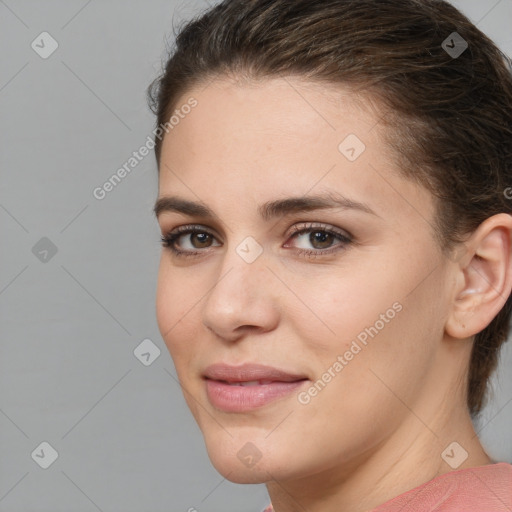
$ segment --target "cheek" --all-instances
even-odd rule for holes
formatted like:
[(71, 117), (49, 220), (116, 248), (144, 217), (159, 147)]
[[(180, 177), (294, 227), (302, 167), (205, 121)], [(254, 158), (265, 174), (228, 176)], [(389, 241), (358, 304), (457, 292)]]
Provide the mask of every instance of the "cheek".
[[(189, 334), (198, 325), (194, 317), (197, 313), (194, 305), (199, 300), (193, 292), (194, 287), (190, 286), (189, 279), (183, 276), (180, 277), (180, 272), (174, 272), (170, 265), (165, 260), (166, 256), (163, 252), (158, 275), (156, 295), (156, 313), (157, 323), (162, 337), (173, 359), (180, 356), (180, 347), (191, 347), (189, 341), (195, 338)], [(188, 340), (185, 344), (179, 342), (184, 339)]]
[[(346, 308), (340, 313), (337, 323), (333, 325), (339, 336), (329, 344), (322, 340), (324, 349), (320, 352), (315, 349), (315, 354), (319, 356), (314, 368), (316, 379), (300, 398), (300, 419), (308, 418), (301, 428), (305, 437), (314, 439), (320, 429), (329, 440), (343, 435), (348, 444), (341, 448), (345, 456), (349, 456), (352, 449), (355, 453), (368, 448), (371, 443), (376, 443), (395, 428), (408, 411), (403, 403), (412, 403), (422, 388), (430, 365), (432, 348), (428, 341), (413, 333), (418, 320), (416, 310), (406, 304), (388, 313), (388, 323), (375, 317), (374, 304), (368, 304), (357, 304), (363, 312)], [(386, 314), (388, 303), (384, 301), (382, 310), (378, 307), (376, 312)], [(309, 355), (309, 361), (315, 360)], [(316, 340), (318, 348), (318, 334)]]
[(432, 356), (436, 342), (443, 334), (443, 317), (439, 304), (439, 288), (435, 285), (443, 279), (442, 273), (433, 273), (427, 281), (423, 281), (427, 272), (423, 263), (412, 267), (410, 258), (400, 263), (400, 254), (383, 255), (378, 263), (371, 266), (353, 262), (342, 268), (325, 268), (314, 276), (295, 273), (294, 292), (305, 304), (300, 303), (295, 299), (296, 308), (288, 310), (296, 335), (302, 340), (310, 361), (316, 359), (314, 370), (318, 379), (336, 363), (338, 356), (343, 358), (343, 370), (330, 370), (340, 376), (343, 371), (348, 380), (342, 386), (354, 386), (368, 391), (369, 379), (378, 387), (378, 382), (370, 370), (399, 385), (420, 379)]
[(176, 294), (172, 291), (177, 289), (171, 285), (169, 273), (164, 258), (164, 254), (162, 253), (158, 275), (156, 295), (156, 316), (159, 329), (164, 341), (166, 341), (167, 335), (175, 322), (174, 318), (178, 316), (175, 309), (177, 303), (176, 298)]
[[(294, 277), (294, 292), (297, 297), (290, 297), (287, 301), (289, 305), (295, 304), (294, 310), (290, 309), (294, 324), (300, 325), (301, 337), (305, 340), (313, 340), (315, 350), (327, 353), (343, 353), (358, 336), (364, 341), (366, 329), (372, 327), (377, 322), (378, 331), (386, 330), (389, 323), (393, 322), (397, 315), (393, 305), (400, 297), (399, 290), (393, 289), (395, 285), (389, 282), (390, 278), (389, 273), (366, 268), (359, 270), (350, 265), (350, 270), (346, 268), (326, 268), (318, 270), (315, 276), (297, 272)], [(385, 315), (385, 325), (380, 316)]]

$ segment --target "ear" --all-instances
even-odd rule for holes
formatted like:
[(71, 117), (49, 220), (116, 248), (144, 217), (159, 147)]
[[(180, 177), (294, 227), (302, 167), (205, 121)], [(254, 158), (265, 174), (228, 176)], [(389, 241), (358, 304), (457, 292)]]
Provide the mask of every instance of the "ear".
[(502, 213), (486, 219), (477, 229), (465, 243), (467, 253), (457, 261), (456, 287), (453, 306), (445, 326), (445, 332), (452, 337), (461, 339), (470, 337), (478, 333), (487, 327), (503, 307), (511, 292), (512, 286), (512, 216)]

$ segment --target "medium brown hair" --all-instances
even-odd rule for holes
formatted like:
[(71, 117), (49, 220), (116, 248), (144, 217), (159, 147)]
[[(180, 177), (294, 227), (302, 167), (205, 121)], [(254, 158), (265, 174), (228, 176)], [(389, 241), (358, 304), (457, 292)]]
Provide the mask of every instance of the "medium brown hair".
[[(512, 184), (512, 80), (509, 61), (490, 39), (453, 6), (443, 0), (226, 0), (186, 24), (179, 32), (162, 74), (148, 89), (148, 97), (159, 127), (166, 124), (183, 95), (193, 87), (217, 76), (229, 75), (261, 79), (276, 77), (296, 76), (319, 82), (342, 85), (378, 98), (386, 114), (381, 122), (389, 127), (388, 140), (401, 172), (426, 187), (436, 198), (435, 234), (443, 251), (450, 251), (487, 218), (501, 212), (512, 213), (512, 205), (503, 192)], [(476, 335), (471, 356), (467, 386), (467, 405), (472, 416), (476, 416), (485, 404), (488, 379), (496, 367), (500, 347), (508, 335), (512, 304), (511, 297), (486, 329)], [(467, 49), (457, 56), (449, 52), (455, 45), (452, 35), (455, 31), (468, 43)], [(156, 138), (155, 153), (159, 164), (162, 140)]]

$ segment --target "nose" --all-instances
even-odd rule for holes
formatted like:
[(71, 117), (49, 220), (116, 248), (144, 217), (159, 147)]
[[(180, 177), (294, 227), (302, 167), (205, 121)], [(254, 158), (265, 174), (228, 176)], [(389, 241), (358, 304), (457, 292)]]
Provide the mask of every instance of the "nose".
[(264, 252), (254, 261), (248, 262), (233, 248), (229, 248), (226, 252), (215, 276), (215, 280), (210, 291), (203, 302), (202, 319), (205, 326), (219, 337), (228, 341), (236, 341), (246, 333), (265, 332), (272, 330), (277, 326), (279, 319), (279, 311), (278, 296), (279, 282), (267, 266), (268, 260)]

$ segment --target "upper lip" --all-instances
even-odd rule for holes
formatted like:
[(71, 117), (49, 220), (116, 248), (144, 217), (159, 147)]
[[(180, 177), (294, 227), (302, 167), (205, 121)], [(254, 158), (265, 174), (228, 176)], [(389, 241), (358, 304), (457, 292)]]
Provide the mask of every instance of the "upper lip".
[(242, 365), (234, 366), (223, 363), (218, 363), (208, 366), (205, 370), (203, 375), (207, 378), (215, 380), (219, 380), (229, 382), (245, 382), (261, 380), (265, 380), (287, 382), (291, 382), (306, 379), (307, 377), (303, 375), (286, 371), (273, 367), (260, 364), (250, 363), (246, 363)]

